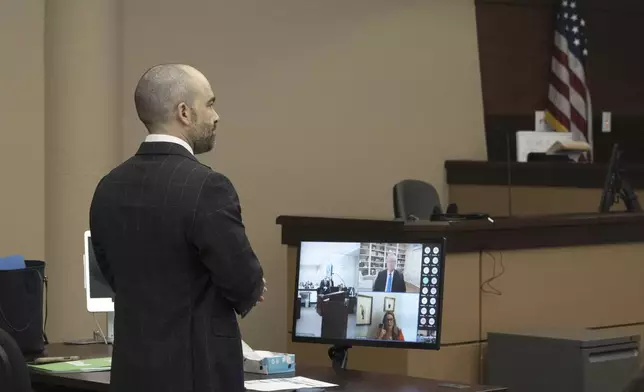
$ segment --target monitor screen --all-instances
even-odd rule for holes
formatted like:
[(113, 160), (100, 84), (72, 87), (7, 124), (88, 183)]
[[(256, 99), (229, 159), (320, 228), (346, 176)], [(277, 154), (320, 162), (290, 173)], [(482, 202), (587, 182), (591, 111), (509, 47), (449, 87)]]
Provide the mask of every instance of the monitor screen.
[(113, 299), (114, 293), (100, 270), (96, 260), (92, 244), (90, 231), (86, 231), (84, 236), (85, 250), (84, 265), (85, 285), (88, 311), (93, 312), (110, 312), (114, 311)]
[(297, 342), (438, 349), (440, 344), (444, 258), (444, 238), (420, 243), (342, 242), (301, 242), (299, 252), (297, 266), (292, 339)]

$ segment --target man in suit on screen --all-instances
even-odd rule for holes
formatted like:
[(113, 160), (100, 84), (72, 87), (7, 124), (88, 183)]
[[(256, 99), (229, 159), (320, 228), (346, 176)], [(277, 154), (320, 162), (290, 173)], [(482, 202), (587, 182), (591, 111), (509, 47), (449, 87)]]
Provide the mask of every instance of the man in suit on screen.
[(135, 90), (135, 105), (139, 118), (150, 132), (136, 154), (104, 177), (97, 186), (90, 210), (90, 226), (97, 263), (115, 293), (115, 335), (110, 390), (116, 392), (240, 392), (244, 390), (243, 358), (237, 315), (244, 316), (262, 299), (265, 288), (262, 268), (246, 236), (237, 192), (227, 177), (200, 163), (194, 156), (213, 150), (218, 116), (214, 108), (215, 97), (206, 77), (193, 67), (177, 64), (166, 64), (153, 67), (142, 76)]
[(386, 259), (386, 269), (379, 272), (374, 282), (373, 289), (374, 292), (393, 292), (402, 293), (406, 292), (406, 286), (403, 275), (395, 269), (396, 263), (396, 256), (392, 254), (389, 254)]

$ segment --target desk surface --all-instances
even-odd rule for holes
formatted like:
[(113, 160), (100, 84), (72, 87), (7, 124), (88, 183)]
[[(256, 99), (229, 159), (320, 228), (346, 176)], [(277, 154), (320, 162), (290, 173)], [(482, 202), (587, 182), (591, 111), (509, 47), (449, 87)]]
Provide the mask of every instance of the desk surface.
[[(445, 382), (404, 376), (379, 374), (348, 370), (341, 373), (335, 373), (331, 368), (311, 367), (298, 366), (297, 375), (337, 384), (340, 386), (328, 391), (376, 392), (422, 392), (443, 392), (463, 390), (441, 385)], [(89, 391), (108, 391), (110, 372), (102, 372), (67, 374), (53, 374), (31, 371), (32, 383), (36, 386), (44, 386), (63, 387)], [(52, 344), (47, 347), (46, 356), (64, 356), (77, 355), (85, 358), (107, 356), (111, 355), (111, 347), (102, 345), (73, 346), (58, 344)], [(507, 391), (507, 388), (477, 386), (465, 389), (469, 392), (500, 392)], [(246, 374), (247, 380), (261, 378), (262, 376)], [(280, 377), (289, 377), (293, 374), (285, 374)]]

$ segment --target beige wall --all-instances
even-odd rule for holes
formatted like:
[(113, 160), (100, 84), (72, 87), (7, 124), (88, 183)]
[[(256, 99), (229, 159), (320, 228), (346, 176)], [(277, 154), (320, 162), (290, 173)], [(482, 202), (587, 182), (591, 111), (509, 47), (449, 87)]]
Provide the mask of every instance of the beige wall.
[[(391, 186), (402, 178), (420, 178), (437, 184), (443, 199), (447, 194), (443, 171), (444, 159), (486, 159), (474, 7), (474, 0), (406, 0), (303, 1), (291, 0), (253, 1), (123, 0), (122, 51), (122, 108), (105, 107), (118, 119), (123, 111), (122, 134), (122, 159), (132, 154), (145, 134), (133, 111), (132, 91), (138, 77), (147, 67), (160, 62), (185, 62), (197, 66), (210, 78), (217, 95), (221, 118), (216, 151), (201, 159), (229, 176), (238, 187), (250, 238), (265, 267), (269, 287), (268, 300), (241, 324), (249, 344), (282, 351), (286, 346), (286, 249), (281, 244), (275, 219), (279, 214), (391, 217)], [(3, 130), (0, 159), (3, 183), (2, 220), (16, 220), (15, 226), (0, 225), (0, 253), (21, 252), (31, 257), (44, 257), (45, 196), (44, 139), (44, 0), (5, 0), (11, 12), (2, 12), (0, 50), (14, 55), (0, 67)], [(68, 271), (78, 278), (82, 248), (81, 237), (94, 178), (94, 167), (78, 179), (79, 193), (70, 195), (64, 211), (74, 218), (57, 229), (76, 233), (59, 237), (66, 242), (53, 250), (55, 260), (48, 260), (50, 274), (62, 280)], [(73, 278), (51, 291), (50, 328), (52, 340), (91, 335), (92, 323), (82, 303), (82, 280)], [(86, 90), (88, 99), (78, 100), (75, 111), (95, 111), (91, 97), (102, 92)], [(94, 29), (79, 22), (77, 33), (105, 46), (110, 44), (82, 29)], [(63, 194), (57, 194), (54, 205), (66, 199)], [(69, 3), (100, 0), (56, 0)], [(86, 164), (76, 155), (75, 166)], [(81, 121), (72, 112), (69, 121)], [(92, 121), (81, 116), (89, 129)]]
[(125, 3), (124, 60), (124, 154), (132, 153), (145, 133), (132, 108), (132, 91), (140, 74), (153, 63), (179, 61), (191, 63), (203, 70), (210, 79), (218, 98), (217, 108), (221, 116), (216, 151), (201, 159), (229, 176), (238, 188), (251, 240), (265, 267), (269, 289), (267, 301), (243, 322), (243, 332), (250, 345), (276, 349), (285, 348), (286, 276), (285, 248), (280, 245), (279, 229), (274, 219), (281, 214), (388, 217), (392, 215), (391, 189), (395, 181), (409, 177), (428, 180), (436, 184), (445, 198), (443, 160), (453, 158), (486, 159), (474, 11), (473, 1), (427, 0), (391, 1), (387, 0), (319, 1), (282, 0), (264, 1), (209, 1), (184, 0), (179, 7), (175, 1), (159, 0), (151, 13), (150, 0), (129, 0)]
[(0, 255), (19, 253), (28, 258), (41, 259), (45, 257), (45, 190), (44, 157), (44, 87), (45, 74), (44, 61), (44, 2), (40, 0), (2, 0), (0, 4), (0, 51), (2, 58), (0, 69), (0, 220)]
[[(121, 161), (121, 136), (121, 41), (119, 33), (121, 10), (115, 1), (56, 0), (46, 2), (45, 23), (45, 150), (45, 190), (46, 194), (45, 215), (45, 245), (51, 309), (48, 328), (48, 333), (52, 340), (90, 336), (96, 324), (87, 310), (83, 283), (82, 255), (84, 251), (83, 234), (89, 227), (89, 206), (95, 188), (101, 177)], [(104, 315), (99, 315), (98, 319), (105, 319)]]

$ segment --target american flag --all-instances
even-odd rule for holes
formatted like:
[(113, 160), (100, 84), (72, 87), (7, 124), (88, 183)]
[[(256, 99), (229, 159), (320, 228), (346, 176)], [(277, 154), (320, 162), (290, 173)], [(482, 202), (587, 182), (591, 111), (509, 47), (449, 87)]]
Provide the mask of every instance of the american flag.
[(586, 33), (586, 21), (582, 17), (579, 10), (579, 4), (581, 0), (562, 0), (557, 15), (551, 71), (547, 106), (545, 116), (546, 122), (557, 132), (571, 132), (574, 140), (585, 141), (592, 145), (592, 113), (590, 95), (586, 75), (586, 61), (588, 54)]

